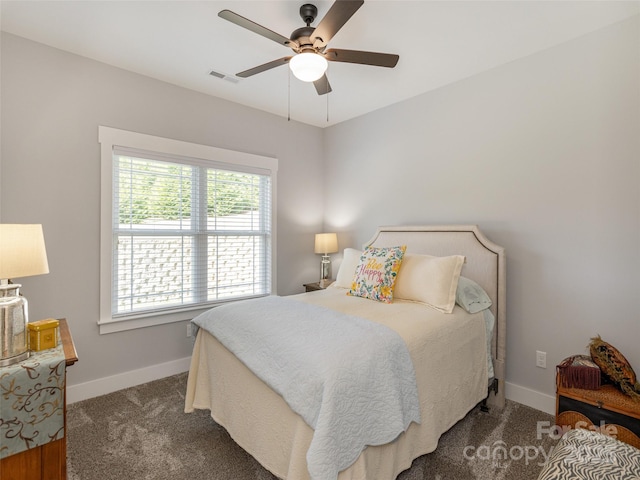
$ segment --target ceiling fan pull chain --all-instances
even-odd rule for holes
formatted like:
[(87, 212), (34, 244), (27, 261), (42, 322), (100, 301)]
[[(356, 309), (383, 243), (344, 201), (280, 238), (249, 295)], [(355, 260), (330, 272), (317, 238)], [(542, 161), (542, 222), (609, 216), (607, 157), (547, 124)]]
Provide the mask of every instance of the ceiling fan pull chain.
[(290, 96), (291, 77), (291, 73), (289, 68), (288, 77), (288, 115), (287, 120), (290, 121), (290, 108), (291, 100)]
[(329, 103), (328, 82), (328, 78), (325, 74), (325, 78), (324, 76), (326, 82), (327, 88), (326, 87), (327, 93), (325, 94), (326, 98), (326, 122), (329, 123)]

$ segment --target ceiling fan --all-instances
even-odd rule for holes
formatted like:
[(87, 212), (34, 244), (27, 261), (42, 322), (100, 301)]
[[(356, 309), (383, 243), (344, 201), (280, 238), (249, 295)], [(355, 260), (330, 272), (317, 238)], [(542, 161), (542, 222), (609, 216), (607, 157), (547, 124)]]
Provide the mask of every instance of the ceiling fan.
[(222, 18), (292, 49), (296, 53), (238, 73), (238, 77), (245, 78), (288, 63), (294, 75), (302, 81), (313, 82), (318, 94), (323, 95), (332, 91), (327, 77), (325, 73), (328, 65), (327, 61), (352, 63), (392, 68), (398, 63), (399, 56), (394, 54), (340, 49), (326, 49), (328, 43), (334, 36), (363, 4), (364, 0), (336, 0), (316, 27), (311, 26), (318, 13), (316, 6), (307, 3), (300, 7), (300, 16), (307, 25), (293, 31), (289, 38), (275, 32), (229, 10), (221, 10), (218, 15)]

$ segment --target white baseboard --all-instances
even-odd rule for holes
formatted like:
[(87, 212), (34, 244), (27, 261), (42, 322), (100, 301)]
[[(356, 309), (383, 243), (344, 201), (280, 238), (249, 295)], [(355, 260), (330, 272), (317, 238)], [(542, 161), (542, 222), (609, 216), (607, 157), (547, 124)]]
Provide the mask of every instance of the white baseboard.
[[(187, 357), (173, 361), (94, 380), (80, 384), (67, 386), (67, 403), (69, 404), (120, 390), (188, 371), (190, 365), (191, 357)], [(506, 398), (555, 416), (556, 398), (553, 396), (508, 382), (505, 382), (505, 388)]]
[(163, 378), (180, 373), (188, 371), (190, 366), (191, 356), (180, 359), (140, 369), (130, 371), (107, 377), (102, 378), (79, 384), (67, 386), (66, 395), (66, 399), (68, 404), (103, 395), (127, 388)]
[(519, 403), (544, 412), (555, 416), (556, 404), (556, 400), (555, 396), (550, 395), (518, 385), (509, 382), (505, 382), (505, 390), (506, 398)]

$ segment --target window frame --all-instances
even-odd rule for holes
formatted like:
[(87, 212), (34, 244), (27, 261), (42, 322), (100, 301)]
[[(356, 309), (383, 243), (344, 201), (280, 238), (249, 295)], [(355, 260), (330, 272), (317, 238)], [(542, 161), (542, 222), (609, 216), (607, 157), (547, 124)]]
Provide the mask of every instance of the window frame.
[[(112, 223), (113, 201), (113, 165), (114, 147), (151, 152), (155, 153), (170, 160), (171, 156), (194, 159), (212, 168), (236, 168), (240, 171), (248, 169), (270, 177), (271, 191), (271, 292), (276, 292), (276, 209), (276, 185), (278, 162), (276, 158), (223, 149), (216, 147), (160, 137), (103, 126), (99, 126), (98, 139), (100, 144), (101, 172), (100, 250), (100, 307), (98, 323), (100, 334), (110, 333), (188, 320), (211, 308), (211, 304), (207, 306), (198, 305), (184, 306), (168, 310), (146, 312), (114, 317), (112, 315), (112, 272), (113, 234)], [(224, 303), (224, 300), (215, 303)]]

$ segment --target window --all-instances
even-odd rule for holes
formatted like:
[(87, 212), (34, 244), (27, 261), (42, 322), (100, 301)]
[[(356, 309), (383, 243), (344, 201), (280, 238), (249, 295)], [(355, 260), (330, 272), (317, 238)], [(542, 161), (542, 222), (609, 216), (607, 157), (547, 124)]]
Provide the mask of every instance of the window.
[(101, 306), (100, 331), (104, 333), (188, 319), (217, 303), (266, 295), (273, 291), (273, 193), (277, 160), (109, 128), (100, 126), (99, 136), (102, 149), (102, 219)]

